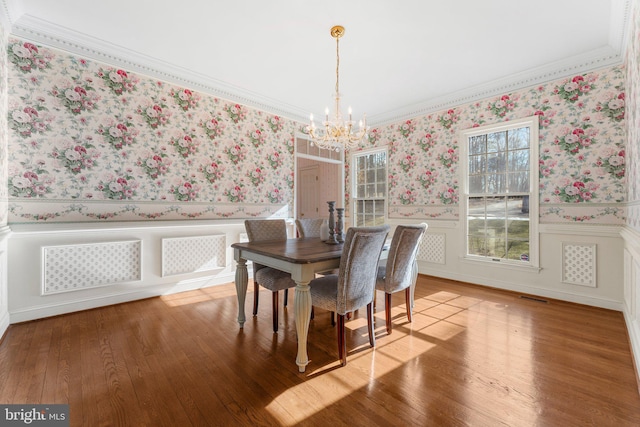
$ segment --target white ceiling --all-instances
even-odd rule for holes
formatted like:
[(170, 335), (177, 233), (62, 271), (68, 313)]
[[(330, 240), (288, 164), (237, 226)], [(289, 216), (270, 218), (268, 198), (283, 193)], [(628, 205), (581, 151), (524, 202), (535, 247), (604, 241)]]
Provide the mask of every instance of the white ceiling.
[(366, 112), (370, 124), (383, 124), (578, 73), (621, 63), (632, 0), (438, 0), (326, 0), (319, 2), (296, 0), (181, 0), (55, 0), (0, 0), (13, 35), (142, 73), (299, 120), (307, 120), (309, 113), (322, 117), (325, 106), (331, 106), (335, 83), (336, 45), (328, 30), (338, 23), (347, 29), (340, 43), (340, 88), (344, 110), (351, 104), (356, 118)]

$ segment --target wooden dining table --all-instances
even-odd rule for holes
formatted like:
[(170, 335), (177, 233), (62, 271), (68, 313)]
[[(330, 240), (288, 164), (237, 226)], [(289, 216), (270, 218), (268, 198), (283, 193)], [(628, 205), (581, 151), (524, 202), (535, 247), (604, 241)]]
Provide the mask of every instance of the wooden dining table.
[(326, 244), (319, 238), (294, 238), (285, 240), (235, 243), (230, 246), (234, 249), (234, 258), (237, 263), (235, 280), (238, 302), (238, 323), (242, 329), (246, 320), (245, 313), (245, 304), (248, 282), (247, 260), (290, 273), (296, 283), (294, 301), (294, 315), (298, 340), (298, 349), (296, 361), (300, 372), (304, 372), (309, 362), (307, 351), (307, 341), (312, 303), (309, 287), (310, 281), (315, 278), (316, 273), (331, 270), (339, 267), (343, 244)]

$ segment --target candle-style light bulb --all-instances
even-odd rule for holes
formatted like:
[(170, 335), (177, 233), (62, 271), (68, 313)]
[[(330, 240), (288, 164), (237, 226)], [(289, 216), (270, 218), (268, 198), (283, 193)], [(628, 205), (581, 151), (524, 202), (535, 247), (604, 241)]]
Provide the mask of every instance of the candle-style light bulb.
[(349, 121), (352, 121), (352, 110), (351, 106), (348, 107)]
[(325, 111), (326, 121), (328, 121), (329, 113), (329, 108), (327, 107), (326, 106)]

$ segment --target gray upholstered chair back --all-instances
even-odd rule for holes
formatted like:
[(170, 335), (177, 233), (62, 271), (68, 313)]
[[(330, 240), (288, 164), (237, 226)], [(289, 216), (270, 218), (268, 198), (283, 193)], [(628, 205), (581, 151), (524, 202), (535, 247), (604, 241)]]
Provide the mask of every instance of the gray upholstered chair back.
[(320, 229), (324, 219), (320, 218), (305, 218), (301, 219), (296, 219), (296, 224), (299, 235), (300, 238), (311, 237), (321, 237)]
[[(245, 220), (245, 227), (249, 242), (256, 242), (278, 240), (286, 240), (288, 237), (286, 227), (286, 223), (284, 219), (271, 220), (257, 219), (252, 220)], [(253, 264), (254, 276), (256, 272), (265, 266), (254, 262)]]
[(398, 225), (395, 230), (392, 239), (386, 264), (384, 291), (387, 293), (393, 293), (411, 286), (416, 277), (417, 269), (416, 257), (419, 244), (427, 228), (427, 224), (423, 223), (415, 225)]
[(374, 297), (377, 268), (377, 264), (389, 230), (389, 225), (374, 227), (352, 227), (348, 229), (343, 248), (340, 264), (338, 279), (337, 308), (337, 314), (343, 315), (368, 304), (372, 302)]

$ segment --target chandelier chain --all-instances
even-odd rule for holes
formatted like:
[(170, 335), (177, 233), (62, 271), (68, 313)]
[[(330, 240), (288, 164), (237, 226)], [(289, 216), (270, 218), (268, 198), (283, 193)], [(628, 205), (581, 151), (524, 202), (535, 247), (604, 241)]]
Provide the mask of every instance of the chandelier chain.
[(368, 129), (366, 125), (366, 113), (356, 132), (352, 118), (351, 108), (349, 106), (348, 120), (343, 120), (340, 107), (339, 76), (340, 57), (339, 54), (339, 40), (344, 34), (344, 27), (338, 25), (331, 28), (331, 36), (336, 39), (336, 65), (335, 102), (334, 121), (329, 120), (329, 108), (325, 109), (325, 119), (322, 123), (323, 129), (317, 129), (313, 120), (313, 115), (310, 116), (310, 123), (306, 130), (311, 139), (311, 144), (316, 145), (320, 148), (338, 151), (351, 149), (357, 146), (365, 139)]
[(339, 95), (339, 61), (340, 63), (339, 54), (339, 38), (336, 38), (336, 78), (335, 93)]

